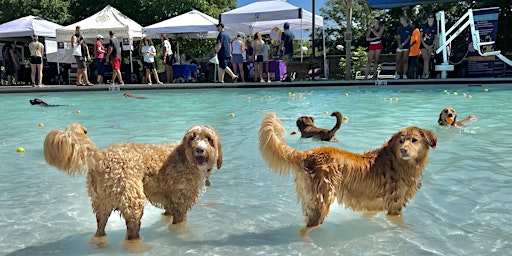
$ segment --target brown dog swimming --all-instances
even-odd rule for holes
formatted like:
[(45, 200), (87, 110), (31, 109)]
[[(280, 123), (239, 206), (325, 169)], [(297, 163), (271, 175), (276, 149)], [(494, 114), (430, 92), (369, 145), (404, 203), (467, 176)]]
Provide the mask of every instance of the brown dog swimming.
[(336, 123), (334, 127), (330, 130), (323, 128), (319, 128), (314, 125), (314, 118), (311, 116), (302, 116), (297, 119), (296, 124), (298, 128), (301, 133), (301, 138), (311, 138), (319, 140), (326, 141), (336, 142), (338, 141), (335, 134), (341, 126), (342, 122), (342, 117), (341, 113), (336, 111), (330, 115), (336, 117)]
[(477, 119), (475, 115), (470, 115), (466, 118), (462, 120), (458, 121), (456, 121), (457, 115), (457, 113), (454, 108), (449, 107), (445, 107), (441, 112), (439, 116), (438, 123), (439, 125), (444, 126), (464, 126), (464, 123)]

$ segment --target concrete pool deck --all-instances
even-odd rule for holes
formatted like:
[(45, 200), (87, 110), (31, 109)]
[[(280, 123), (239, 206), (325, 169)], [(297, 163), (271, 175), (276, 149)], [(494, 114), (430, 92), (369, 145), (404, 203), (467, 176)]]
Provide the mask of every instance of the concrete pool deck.
[(489, 86), (496, 87), (512, 87), (512, 78), (448, 78), (450, 79), (394, 80), (321, 80), (307, 81), (285, 82), (259, 83), (252, 82), (250, 83), (184, 83), (157, 85), (135, 84), (126, 84), (121, 86), (115, 87), (105, 84), (90, 86), (62, 85), (46, 85), (42, 87), (33, 87), (29, 85), (13, 86), (0, 86), (0, 93), (22, 93), (45, 92), (60, 92), (83, 91), (100, 91), (119, 90), (123, 91), (144, 90), (191, 89), (196, 89), (245, 88), (274, 88), (315, 87), (333, 87), (337, 86), (341, 87), (345, 86), (354, 87), (370, 87), (403, 86), (411, 87), (418, 86), (424, 86), (421, 88), (439, 88), (443, 89), (473, 87), (485, 87)]

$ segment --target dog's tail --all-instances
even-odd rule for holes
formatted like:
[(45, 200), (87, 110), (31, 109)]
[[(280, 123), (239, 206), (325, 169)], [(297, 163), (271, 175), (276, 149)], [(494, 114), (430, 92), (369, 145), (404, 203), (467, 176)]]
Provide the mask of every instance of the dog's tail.
[(341, 126), (342, 124), (342, 116), (340, 112), (336, 111), (332, 113), (331, 116), (335, 116), (336, 118), (336, 122), (335, 126), (328, 132), (331, 133), (333, 136)]
[(67, 127), (65, 131), (55, 130), (51, 131), (46, 137), (44, 143), (44, 156), (47, 163), (70, 175), (81, 174), (93, 168), (95, 156), (99, 151), (86, 134), (87, 132), (86, 128), (78, 123), (72, 123)]
[(262, 157), (273, 171), (281, 175), (286, 176), (290, 174), (291, 170), (298, 170), (300, 167), (300, 163), (302, 163), (303, 153), (287, 145), (284, 140), (285, 130), (275, 113), (267, 113), (262, 121), (259, 133), (259, 147)]

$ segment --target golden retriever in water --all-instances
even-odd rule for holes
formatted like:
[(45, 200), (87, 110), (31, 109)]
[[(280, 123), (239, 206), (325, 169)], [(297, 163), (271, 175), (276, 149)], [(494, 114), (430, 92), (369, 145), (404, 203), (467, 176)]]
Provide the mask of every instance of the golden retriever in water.
[(105, 227), (112, 211), (118, 211), (125, 220), (127, 228), (126, 237), (126, 242), (137, 242), (140, 238), (139, 233), (144, 207), (147, 201), (156, 206), (165, 209), (164, 215), (172, 216), (172, 224), (184, 223), (187, 213), (195, 203), (204, 190), (205, 183), (209, 185), (208, 177), (213, 173), (214, 167), (221, 168), (222, 162), (222, 154), (220, 138), (216, 130), (209, 126), (194, 126), (187, 130), (181, 142), (161, 144), (143, 144), (127, 143), (114, 145), (100, 151), (88, 137), (86, 128), (78, 123), (71, 123), (65, 131), (54, 130), (47, 135), (44, 144), (44, 155), (47, 163), (70, 175), (86, 172), (88, 193), (91, 198), (92, 207), (97, 219), (97, 230), (91, 242), (98, 247), (105, 247), (107, 242)]
[(330, 130), (322, 128), (319, 128), (314, 125), (314, 118), (311, 116), (302, 116), (297, 119), (296, 124), (298, 128), (301, 133), (301, 138), (311, 138), (320, 140), (325, 141), (337, 142), (338, 141), (335, 134), (341, 126), (342, 122), (342, 115), (338, 112), (334, 112), (330, 115), (336, 117), (336, 123), (334, 127)]
[(433, 132), (416, 127), (408, 127), (393, 135), (391, 139), (380, 148), (361, 154), (357, 154), (331, 147), (323, 147), (302, 151), (291, 148), (284, 140), (285, 131), (275, 113), (267, 113), (263, 120), (259, 132), (259, 148), (262, 156), (272, 170), (281, 175), (293, 174), (296, 186), (296, 192), (306, 218), (307, 225), (299, 233), (303, 238), (310, 229), (322, 224), (329, 211), (330, 206), (336, 197), (338, 203), (356, 211), (386, 211), (389, 216), (400, 216), (407, 202), (412, 199), (421, 185), (420, 178), (428, 160), (429, 152), (429, 147), (435, 148), (438, 139)]
[(464, 123), (477, 119), (475, 115), (470, 115), (466, 118), (462, 120), (456, 122), (457, 114), (454, 108), (449, 107), (445, 107), (441, 112), (439, 116), (438, 123), (439, 125), (444, 126), (464, 126)]

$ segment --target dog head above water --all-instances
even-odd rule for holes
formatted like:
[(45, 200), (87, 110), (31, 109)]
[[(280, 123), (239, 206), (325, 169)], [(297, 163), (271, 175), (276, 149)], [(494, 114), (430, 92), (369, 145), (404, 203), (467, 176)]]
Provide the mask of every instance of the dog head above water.
[(220, 137), (215, 129), (210, 126), (193, 126), (184, 134), (183, 143), (185, 146), (185, 152), (188, 162), (196, 166), (200, 170), (205, 173), (205, 177), (209, 177), (212, 173), (215, 166), (220, 169), (222, 165), (222, 153)]
[(441, 112), (439, 116), (438, 123), (439, 125), (446, 126), (452, 126), (456, 124), (456, 119), (457, 115), (456, 111), (453, 108), (449, 107), (445, 107)]
[(412, 127), (408, 127), (401, 130), (397, 133), (388, 141), (388, 145), (392, 148), (395, 156), (399, 156), (403, 160), (407, 160), (426, 159), (425, 156), (428, 156), (429, 147), (435, 148), (437, 143), (437, 137), (432, 131), (419, 128), (414, 126)]
[(300, 131), (304, 131), (306, 127), (314, 126), (314, 118), (311, 116), (302, 116), (297, 119), (296, 124), (299, 130)]

